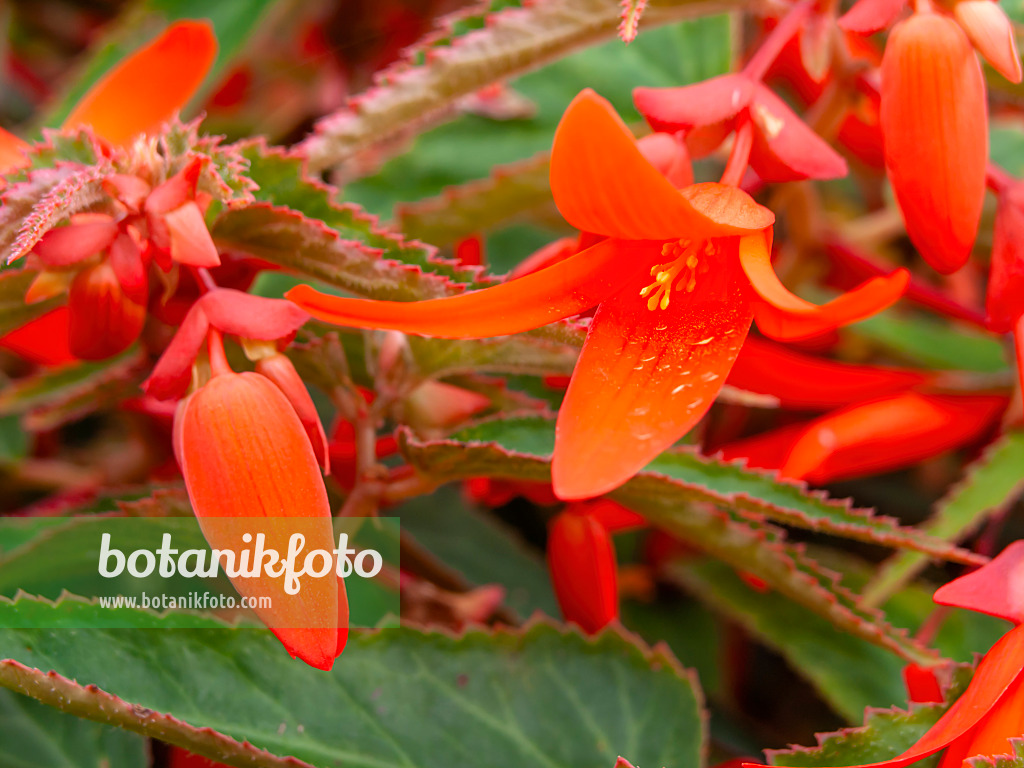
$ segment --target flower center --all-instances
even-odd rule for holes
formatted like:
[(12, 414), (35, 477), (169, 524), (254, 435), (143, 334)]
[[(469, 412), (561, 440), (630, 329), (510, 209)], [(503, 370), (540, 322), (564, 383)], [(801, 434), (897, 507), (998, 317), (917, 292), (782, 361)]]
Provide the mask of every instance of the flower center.
[(651, 312), (657, 309), (666, 310), (670, 303), (671, 291), (676, 290), (684, 290), (688, 293), (692, 293), (696, 287), (698, 276), (707, 272), (709, 268), (709, 258), (717, 254), (717, 247), (711, 240), (688, 240), (684, 239), (663, 244), (662, 256), (671, 260), (652, 267), (650, 274), (655, 280), (640, 291), (640, 296), (647, 299), (647, 307)]

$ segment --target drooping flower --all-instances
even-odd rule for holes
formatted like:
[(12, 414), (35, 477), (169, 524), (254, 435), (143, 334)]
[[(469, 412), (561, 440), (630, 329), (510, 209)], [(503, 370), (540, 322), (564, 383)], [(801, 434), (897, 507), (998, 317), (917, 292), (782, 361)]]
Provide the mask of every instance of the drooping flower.
[(898, 24), (891, 32), (882, 61), (881, 118), (887, 172), (911, 240), (931, 266), (946, 274), (957, 270), (966, 262), (974, 243), (982, 208), (988, 152), (987, 106), (985, 84), (979, 64), (967, 36), (953, 19), (936, 13), (924, 12)]
[(552, 469), (554, 492), (564, 500), (594, 497), (618, 486), (695, 425), (712, 404), (755, 316), (764, 331), (778, 338), (802, 338), (867, 316), (895, 301), (907, 283), (905, 270), (873, 281), (819, 308), (785, 290), (770, 266), (772, 214), (735, 187), (713, 183), (692, 184), (678, 191), (641, 153), (627, 128), (607, 102), (587, 89), (571, 103), (556, 131), (551, 159), (551, 189), (563, 218), (598, 243), (554, 264), (496, 286), (448, 298), (413, 303), (368, 301), (327, 296), (306, 285), (293, 289), (287, 296), (316, 317), (336, 324), (453, 338), (478, 338), (526, 331), (598, 306), (558, 418)]
[(937, 603), (965, 608), (1007, 619), (1017, 625), (1000, 639), (981, 660), (967, 689), (931, 728), (910, 748), (889, 760), (849, 768), (902, 768), (945, 749), (938, 768), (960, 768), (965, 760), (975, 757), (1014, 756), (1013, 739), (1019, 739), (1024, 731), (1024, 610), (1024, 593), (1018, 588), (1024, 577), (1024, 541), (1017, 541), (1009, 546), (994, 560), (979, 570), (953, 581), (936, 591), (934, 598)]
[[(255, 372), (236, 373), (228, 366), (221, 339), (222, 332), (262, 343), (291, 336), (309, 316), (287, 301), (267, 299), (228, 289), (214, 289), (199, 298), (143, 387), (159, 400), (183, 397), (194, 378), (193, 363), (205, 342), (209, 349), (209, 379), (181, 400), (175, 413), (174, 447), (191, 502), (205, 536), (213, 548), (235, 550), (242, 546), (240, 520), (255, 521), (256, 530), (266, 535), (266, 546), (287, 553), (292, 534), (302, 533), (308, 549), (333, 550), (330, 506), (318, 464), (328, 465), (326, 437), (311, 400), (290, 362), (270, 345), (250, 345), (254, 355), (261, 350)], [(348, 610), (344, 582), (330, 577), (304, 580), (299, 595), (285, 594), (283, 580), (262, 576), (254, 579), (234, 578), (234, 586), (246, 597), (271, 597), (271, 606), (255, 610), (293, 655), (320, 669), (329, 669), (347, 640)]]
[(589, 634), (596, 633), (618, 618), (618, 580), (615, 553), (609, 531), (595, 516), (588, 513), (589, 501), (571, 505), (555, 517), (549, 529), (547, 549), (547, 562), (555, 593), (565, 619), (578, 625)]

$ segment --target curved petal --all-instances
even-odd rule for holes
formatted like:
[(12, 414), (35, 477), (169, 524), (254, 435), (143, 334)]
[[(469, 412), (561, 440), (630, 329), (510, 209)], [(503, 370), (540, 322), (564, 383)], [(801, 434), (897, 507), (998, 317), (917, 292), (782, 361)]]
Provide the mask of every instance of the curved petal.
[(647, 272), (660, 256), (660, 244), (607, 240), (541, 270), (495, 286), (450, 297), (418, 302), (397, 302), (342, 298), (321, 293), (306, 285), (297, 286), (286, 293), (286, 297), (317, 318), (334, 324), (360, 328), (384, 329), (445, 338), (479, 338), (510, 334), (532, 329), (572, 316), (592, 307), (622, 289), (623, 282), (636, 274)]
[(172, 260), (183, 265), (209, 268), (219, 266), (221, 262), (217, 249), (208, 230), (202, 213), (197, 203), (193, 201), (187, 201), (180, 207), (163, 215), (170, 239), (170, 252)]
[(827, 415), (811, 423), (790, 450), (781, 469), (781, 475), (821, 483), (903, 468), (973, 440), (989, 430), (993, 422), (1005, 409), (1007, 398), (998, 396), (935, 396), (905, 393), (900, 395), (852, 406)]
[(796, 409), (827, 410), (900, 392), (923, 383), (930, 377), (916, 370), (850, 364), (799, 353), (771, 342), (752, 337), (747, 339), (729, 376), (728, 383), (741, 389), (778, 398), (782, 407)]
[[(974, 676), (965, 692), (930, 730), (926, 732), (910, 749), (890, 760), (869, 764), (862, 764), (848, 768), (903, 768), (941, 750), (968, 732), (992, 710), (1019, 676), (1024, 665), (1024, 627), (1018, 627), (1002, 637), (980, 662)], [(756, 764), (748, 763), (744, 766), (754, 768)]]
[[(692, 185), (682, 190), (681, 194), (708, 223), (709, 229), (712, 225), (719, 235), (745, 235), (764, 230), (773, 225), (775, 220), (773, 212), (755, 202), (749, 194), (731, 185), (714, 182), (705, 182)], [(698, 236), (688, 231), (686, 236), (693, 237)]]
[(193, 363), (207, 337), (209, 329), (209, 320), (200, 303), (196, 302), (191, 308), (168, 346), (157, 362), (151, 374), (141, 386), (148, 395), (160, 400), (166, 400), (180, 398), (186, 393), (191, 380)]
[(76, 359), (68, 347), (69, 327), (69, 311), (67, 306), (61, 306), (38, 317), (0, 337), (0, 347), (9, 350), (34, 363), (51, 366), (70, 362)]
[(66, 128), (89, 124), (99, 137), (118, 145), (127, 144), (139, 134), (150, 132), (169, 119), (183, 107), (200, 86), (216, 56), (217, 44), (210, 24), (205, 21), (182, 21), (171, 25), (163, 34), (125, 59), (97, 83), (81, 100), (65, 121)]
[(103, 214), (79, 214), (74, 217), (69, 225), (53, 228), (46, 232), (32, 249), (46, 267), (57, 268), (70, 266), (98, 254), (111, 245), (118, 232), (118, 226), (110, 215)]
[(998, 3), (991, 0), (958, 0), (953, 7), (954, 17), (965, 31), (975, 48), (1010, 82), (1020, 83), (1022, 78), (1021, 60), (1017, 51), (1013, 26), (1007, 16)]
[(857, 288), (823, 305), (815, 305), (792, 294), (779, 280), (771, 265), (769, 244), (764, 237), (753, 235), (740, 239), (740, 262), (755, 291), (765, 304), (757, 308), (757, 323), (762, 332), (777, 340), (791, 340), (805, 338), (869, 317), (894, 303), (903, 293), (909, 281), (909, 272), (899, 268), (889, 275), (869, 280)]
[(704, 127), (730, 120), (748, 105), (755, 92), (756, 83), (744, 74), (728, 74), (688, 86), (667, 88), (656, 88), (640, 87), (633, 90), (633, 99), (636, 109), (643, 115), (654, 130), (672, 133), (698, 127)]
[(666, 309), (650, 310), (639, 291), (652, 280), (645, 274), (631, 280), (621, 292), (599, 305), (558, 416), (552, 474), (554, 491), (562, 499), (580, 499), (599, 495), (619, 486), (692, 428), (709, 409), (741, 347), (752, 318), (750, 293), (735, 261), (735, 250), (722, 254), (720, 268), (699, 277), (692, 293), (676, 293)]
[(288, 357), (280, 353), (258, 360), (255, 365), (256, 371), (270, 380), (281, 390), (288, 400), (306, 431), (318, 463), (326, 474), (330, 474), (330, 460), (327, 437), (318, 413), (307, 388)]
[[(550, 181), (553, 197), (562, 216), (575, 228), (625, 240), (664, 240), (675, 239), (707, 226), (673, 186), (641, 153), (631, 133), (610, 104), (588, 88), (581, 92), (568, 107), (555, 133), (550, 166)], [(705, 237), (717, 232), (707, 231)]]
[(0, 173), (5, 173), (28, 164), (24, 153), (30, 148), (29, 144), (10, 132), (0, 128)]
[(211, 325), (224, 333), (245, 338), (263, 340), (274, 340), (286, 337), (295, 332), (309, 319), (309, 315), (288, 301), (254, 295), (234, 289), (220, 288), (205, 294), (199, 302)]
[(1024, 624), (1024, 540), (1019, 540), (1010, 544), (988, 564), (939, 588), (934, 594), (933, 599), (938, 604), (963, 608), (1002, 618), (1017, 624)]
[(780, 99), (766, 87), (757, 87), (750, 109), (750, 115), (756, 128), (750, 159), (751, 166), (764, 182), (773, 183), (810, 179), (826, 180), (844, 177), (848, 171), (845, 160), (824, 140), (813, 131)]

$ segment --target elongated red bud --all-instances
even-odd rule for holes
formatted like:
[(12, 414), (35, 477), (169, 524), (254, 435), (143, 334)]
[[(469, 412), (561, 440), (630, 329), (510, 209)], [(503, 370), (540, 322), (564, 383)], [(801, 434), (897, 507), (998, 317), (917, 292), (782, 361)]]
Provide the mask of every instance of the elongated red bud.
[(139, 337), (146, 320), (146, 307), (133, 301), (126, 295), (109, 263), (105, 261), (78, 273), (70, 286), (68, 303), (69, 313), (69, 333), (68, 342), (71, 353), (78, 358), (89, 360), (105, 359), (124, 350)]
[(1021, 82), (1022, 74), (1020, 58), (1016, 48), (1013, 26), (1006, 14), (995, 0), (959, 0), (954, 7), (954, 16), (978, 51), (1008, 80), (1015, 83)]
[(975, 240), (984, 196), (988, 141), (986, 90), (980, 67), (968, 37), (953, 19), (933, 13), (919, 13), (893, 28), (883, 57), (880, 119), (884, 138), (886, 167), (910, 237), (928, 263), (942, 273), (954, 272), (966, 262)]
[[(308, 436), (286, 397), (270, 380), (256, 373), (228, 373), (217, 376), (181, 404), (175, 428), (176, 446), (189, 496), (207, 540), (214, 549), (239, 550), (244, 523), (265, 534), (265, 547), (288, 553), (292, 534), (303, 533), (306, 551), (334, 549), (329, 501)], [(342, 579), (304, 577), (299, 594), (287, 595), (283, 579), (273, 579), (265, 574), (254, 578), (236, 578), (232, 582), (243, 596), (270, 599), (270, 607), (262, 605), (255, 611), (292, 654), (319, 669), (330, 669), (347, 636), (348, 614)]]
[(578, 625), (587, 633), (596, 633), (618, 618), (618, 590), (615, 554), (609, 533), (595, 518), (585, 512), (585, 505), (574, 505), (556, 517), (550, 527), (547, 550), (547, 559), (554, 589), (565, 619)]

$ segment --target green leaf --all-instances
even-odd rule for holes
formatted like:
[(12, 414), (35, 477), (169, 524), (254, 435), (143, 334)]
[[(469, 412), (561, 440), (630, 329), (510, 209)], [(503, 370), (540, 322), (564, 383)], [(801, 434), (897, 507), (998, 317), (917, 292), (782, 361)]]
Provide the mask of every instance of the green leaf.
[[(526, 173), (534, 156), (550, 151), (553, 133), (570, 101), (584, 88), (592, 87), (611, 102), (628, 122), (642, 119), (632, 106), (632, 91), (637, 86), (664, 87), (685, 85), (728, 72), (733, 61), (731, 20), (726, 15), (706, 17), (652, 30), (656, 5), (650, 5), (642, 34), (628, 46), (617, 40), (568, 56), (516, 80), (510, 85), (536, 105), (537, 112), (530, 120), (494, 121), (470, 114), (418, 137), (410, 150), (388, 162), (378, 173), (345, 186), (345, 196), (373, 212), (390, 217), (396, 203), (439, 195), (438, 208), (451, 185), (476, 183), (485, 187), (484, 197), (475, 204), (459, 191), (453, 191), (453, 212), (445, 217), (443, 234), (450, 237), (457, 221), (480, 209), (482, 229), (491, 227), (504, 210), (514, 215), (517, 206), (544, 205), (536, 186), (544, 171), (539, 165), (528, 179), (517, 183), (514, 178), (488, 189), (488, 181), (496, 164), (516, 164), (510, 171)], [(582, 0), (606, 7), (607, 37), (612, 36), (620, 5), (606, 0)], [(557, 8), (558, 3), (546, 3), (544, 8)], [(455, 209), (467, 205), (465, 215)]]
[[(503, 225), (539, 219), (549, 226), (565, 228), (552, 199), (548, 181), (549, 154), (542, 154), (527, 160), (495, 167), (487, 177), (446, 188), (440, 195), (411, 203), (401, 203), (395, 207), (395, 228), (409, 236), (440, 246), (446, 246), (473, 233), (485, 232)], [(407, 186), (397, 192), (408, 195)]]
[[(952, 542), (959, 542), (978, 529), (986, 519), (1003, 511), (1016, 500), (1024, 486), (1021, 468), (1024, 464), (1024, 431), (1016, 430), (1005, 434), (987, 448), (983, 456), (967, 468), (964, 479), (952, 488), (937, 505), (934, 514), (919, 529), (932, 536)], [(918, 553), (902, 552), (895, 555), (883, 564), (864, 592), (865, 599), (873, 603), (880, 603), (911, 580), (927, 566), (929, 558)]]
[[(689, 453), (666, 453), (611, 496), (647, 517), (650, 521), (738, 568), (753, 573), (778, 591), (845, 630), (914, 661), (932, 662), (934, 654), (906, 636), (906, 631), (892, 628), (879, 612), (865, 609), (854, 594), (836, 584), (836, 574), (822, 569), (798, 547), (786, 543), (781, 530), (758, 522), (766, 518), (800, 522), (813, 529), (890, 544), (945, 552), (944, 556), (962, 560), (976, 559), (971, 554), (920, 535), (915, 531), (828, 499), (822, 494), (809, 494), (761, 475)], [(414, 467), (437, 482), (479, 476), (549, 482), (553, 424), (544, 417), (525, 416), (481, 422), (442, 441), (417, 441), (407, 429), (398, 432), (403, 453)], [(752, 486), (766, 497), (753, 496)]]
[(905, 661), (895, 654), (848, 633), (837, 630), (831, 623), (775, 592), (759, 592), (743, 581), (733, 569), (719, 562), (707, 560), (676, 561), (670, 566), (669, 575), (712, 607), (738, 623), (756, 638), (780, 652), (797, 672), (811, 681), (822, 696), (834, 709), (850, 722), (859, 721), (866, 706), (888, 706), (906, 701), (901, 673)]
[[(895, 547), (905, 547), (964, 562), (981, 562), (974, 556), (940, 540), (926, 536), (912, 528), (900, 526), (893, 518), (875, 516), (869, 511), (852, 508), (849, 502), (830, 499), (821, 491), (808, 491), (805, 485), (780, 481), (765, 472), (747, 470), (736, 463), (727, 463), (689, 451), (668, 451), (656, 459), (639, 475), (614, 494), (627, 504), (668, 509), (696, 502), (711, 502), (757, 518), (761, 517), (810, 530)], [(537, 468), (535, 458), (549, 458), (554, 448), (554, 422), (540, 415), (489, 420), (460, 431), (446, 441), (418, 444), (410, 438), (406, 442), (413, 461), (434, 478), (445, 480), (480, 475), (495, 475), (526, 479), (550, 479), (546, 465)]]
[(429, 496), (414, 499), (387, 513), (401, 517), (402, 532), (410, 536), (445, 566), (473, 585), (496, 583), (506, 588), (506, 604), (522, 618), (530, 617), (536, 610), (557, 618), (560, 613), (543, 558), (535, 549), (528, 548), (517, 533), (490, 515), (467, 504), (455, 489), (446, 486)]
[(25, 457), (28, 451), (29, 444), (28, 436), (21, 426), (20, 421), (17, 416), (0, 417), (0, 465), (14, 462)]
[(114, 401), (136, 386), (141, 379), (147, 356), (137, 345), (109, 359), (95, 362), (82, 362), (43, 370), (10, 384), (0, 394), (0, 415), (29, 414), (26, 427), (50, 428), (90, 412), (105, 403)]
[(1007, 364), (1004, 350), (997, 337), (972, 328), (941, 322), (932, 318), (889, 310), (847, 328), (844, 332), (873, 342), (910, 364), (931, 368), (993, 373), (1006, 370)]
[[(614, 0), (554, 0), (550, 2), (503, 7), (491, 14), (492, 2), (481, 3), (469, 11), (487, 19), (483, 28), (443, 33), (433, 37), (426, 51), (413, 50), (409, 57), (382, 73), (376, 86), (355, 99), (351, 107), (321, 121), (303, 147), (316, 170), (353, 160), (360, 152), (422, 128), (452, 114), (458, 99), (494, 82), (503, 81), (562, 58), (574, 51), (614, 37), (620, 20), (620, 5)], [(740, 3), (723, 2), (711, 7), (688, 0), (657, 0), (651, 3), (644, 16), (646, 29), (672, 21), (726, 10)], [(666, 44), (662, 49), (663, 57), (701, 61), (701, 55), (685, 47), (680, 50)], [(622, 59), (590, 72), (587, 84), (601, 83), (605, 72), (620, 70)], [(533, 101), (536, 97), (516, 81), (515, 88)], [(517, 159), (493, 157), (491, 163)], [(556, 74), (546, 71), (544, 76), (554, 81)], [(642, 78), (633, 85), (648, 84)]]
[(270, 19), (270, 11), (278, 0), (219, 0), (215, 4), (203, 0), (148, 0), (140, 5), (134, 5), (91, 51), (82, 63), (76, 76), (66, 87), (45, 118), (45, 125), (59, 126), (88, 90), (105, 74), (128, 55), (147, 43), (174, 21), (188, 19), (208, 19), (212, 25), (218, 42), (217, 57), (196, 100), (201, 100), (206, 92), (216, 85), (232, 60), (238, 55), (255, 32)]
[(32, 699), (3, 689), (0, 693), (0, 742), (4, 745), (0, 756), (0, 768), (142, 768), (149, 764), (148, 748), (144, 739), (135, 734), (73, 717), (43, 705)]
[[(648, 650), (631, 637), (609, 631), (593, 641), (539, 623), (522, 632), (471, 631), (459, 638), (402, 628), (355, 634), (331, 673), (320, 672), (289, 658), (269, 632), (254, 630), (174, 631), (174, 614), (163, 618), (141, 615), (132, 618), (152, 631), (41, 631), (11, 628), (0, 631), (0, 676), (0, 683), (80, 716), (119, 725), (237, 765), (445, 767), (484, 760), (494, 768), (533, 765), (556, 767), (613, 765), (617, 754), (629, 753), (643, 764), (687, 768), (700, 767), (704, 735), (700, 696), (695, 683), (665, 650)], [(68, 601), (56, 606), (23, 599), (15, 605), (0, 603), (0, 627), (30, 622), (72, 626), (96, 619), (97, 607)], [(60, 613), (61, 623), (38, 613)]]

